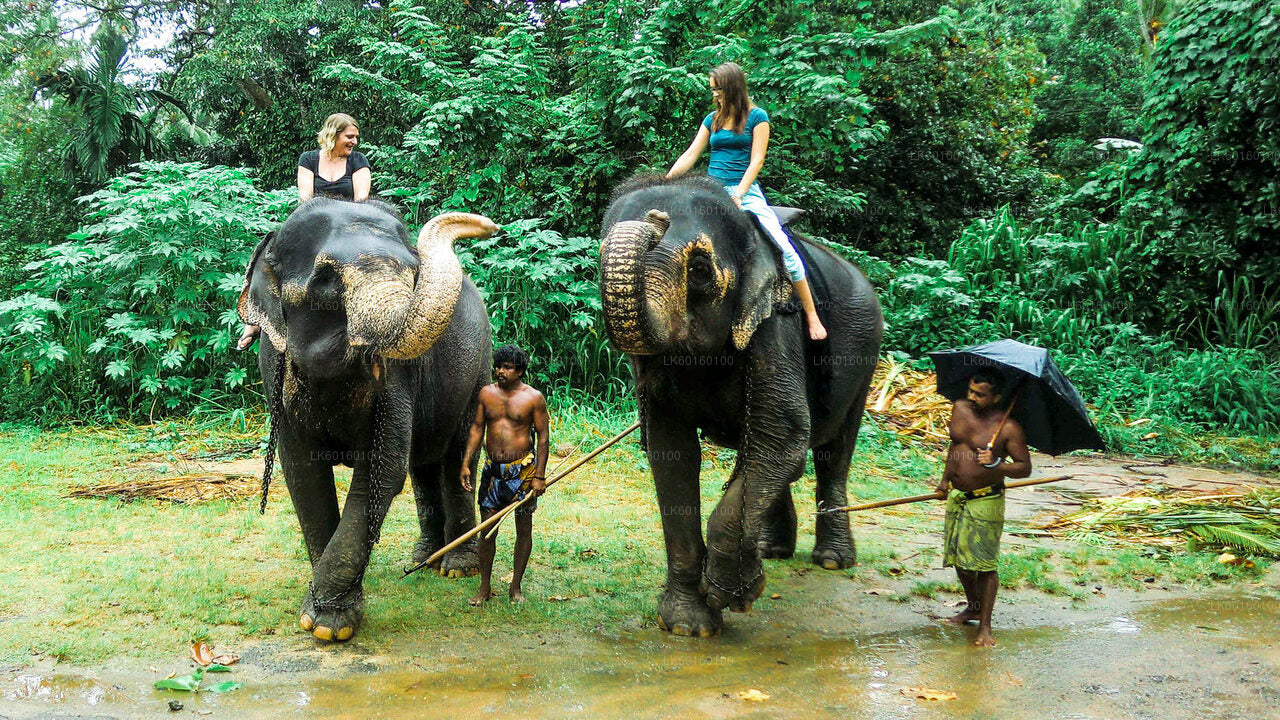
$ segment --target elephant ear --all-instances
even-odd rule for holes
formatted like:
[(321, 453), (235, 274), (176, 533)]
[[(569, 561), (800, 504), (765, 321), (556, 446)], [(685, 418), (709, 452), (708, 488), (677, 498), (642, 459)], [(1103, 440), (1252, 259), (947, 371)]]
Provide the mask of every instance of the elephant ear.
[(736, 350), (744, 350), (749, 343), (758, 325), (772, 314), (778, 274), (776, 261), (768, 248), (764, 246), (757, 233), (752, 233), (754, 242), (749, 243), (749, 253), (745, 258), (740, 272), (737, 314), (732, 330), (733, 342)]
[(284, 326), (281, 308), (279, 279), (264, 257), (267, 248), (276, 235), (274, 231), (269, 233), (258, 245), (247, 268), (245, 284), (239, 297), (237, 308), (239, 316), (245, 323), (259, 326), (278, 352), (285, 352), (287, 337), (283, 331)]

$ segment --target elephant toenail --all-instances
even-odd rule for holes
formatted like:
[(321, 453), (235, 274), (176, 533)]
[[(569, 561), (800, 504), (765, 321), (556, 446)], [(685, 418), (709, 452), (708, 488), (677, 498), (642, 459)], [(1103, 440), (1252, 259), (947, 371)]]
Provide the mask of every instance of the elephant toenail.
[(317, 626), (313, 631), (313, 635), (320, 640), (328, 641), (332, 641), (334, 636), (332, 629), (325, 626)]
[(839, 564), (836, 560), (828, 558), (828, 559), (823, 560), (822, 565), (824, 569), (832, 570), (839, 569)]
[(672, 629), (672, 633), (679, 636), (692, 636), (691, 628), (684, 624), (676, 624)]
[(314, 619), (306, 613), (302, 613), (300, 616), (299, 623), (302, 629), (306, 631), (311, 631), (314, 626)]
[(337, 640), (342, 641), (350, 640), (354, 633), (354, 627), (344, 627), (339, 630), (336, 635)]

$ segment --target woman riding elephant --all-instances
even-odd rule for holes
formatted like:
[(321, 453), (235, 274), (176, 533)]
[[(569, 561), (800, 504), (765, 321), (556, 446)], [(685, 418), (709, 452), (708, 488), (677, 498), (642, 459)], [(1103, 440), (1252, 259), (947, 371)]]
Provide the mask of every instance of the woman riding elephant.
[[(299, 624), (322, 640), (347, 640), (356, 632), (363, 614), (363, 576), (392, 500), (402, 489), (407, 469), (412, 478), (421, 534), (413, 555), (418, 561), (475, 525), (474, 498), (454, 480), (459, 476), (479, 388), (488, 382), (490, 342), (488, 317), (476, 287), (465, 277), (450, 244), (458, 238), (487, 236), (497, 228), (487, 218), (459, 213), (437, 216), (421, 230), (416, 249), (409, 246), (406, 227), (392, 207), (375, 201), (356, 203), (316, 197), (295, 210), (278, 231), (268, 235), (256, 249), (238, 305), (241, 320), (262, 326), (259, 361), (285, 477), (311, 562), (314, 576), (300, 607)], [(473, 541), (449, 553), (441, 562), (441, 574), (475, 574), (478, 564)], [(351, 486), (340, 513), (332, 468), (340, 463), (353, 467)]]
[[(796, 543), (796, 513), (788, 486), (802, 474), (808, 449), (813, 448), (819, 508), (846, 503), (846, 479), (883, 330), (881, 310), (872, 287), (855, 266), (819, 246), (803, 241), (810, 275), (828, 291), (821, 306), (829, 335), (826, 343), (809, 343), (804, 321), (791, 301), (794, 290), (775, 247), (728, 198), (718, 179), (642, 177), (621, 185), (606, 213), (602, 230), (600, 282), (607, 333), (614, 345), (631, 356), (645, 444), (657, 492), (667, 550), (667, 583), (659, 608), (660, 624), (677, 634), (710, 635), (721, 630), (721, 608), (746, 609), (765, 587), (761, 557), (791, 557)], [(737, 461), (722, 499), (709, 518), (705, 545), (700, 528), (700, 433), (715, 444), (738, 449)], [(847, 515), (818, 517), (812, 560), (826, 569), (852, 566), (856, 556)]]
[(784, 266), (805, 312), (810, 340), (819, 341), (827, 338), (827, 331), (817, 313), (803, 263), (766, 199), (756, 179), (763, 166), (770, 137), (770, 123), (766, 111), (752, 103), (748, 94), (745, 75), (739, 64), (729, 62), (718, 66), (709, 73), (708, 82), (716, 109), (703, 120), (693, 141), (667, 173), (668, 180), (688, 173), (709, 143), (711, 152), (708, 174), (722, 184), (738, 206), (756, 216), (783, 257)]
[[(303, 152), (298, 159), (297, 184), (300, 203), (304, 203), (313, 197), (322, 196), (355, 201), (368, 200), (371, 184), (371, 167), (367, 158), (354, 148), (358, 145), (359, 129), (352, 117), (343, 113), (335, 113), (328, 116), (317, 135), (318, 149)], [(246, 350), (260, 334), (260, 328), (247, 324), (236, 344), (236, 350)]]

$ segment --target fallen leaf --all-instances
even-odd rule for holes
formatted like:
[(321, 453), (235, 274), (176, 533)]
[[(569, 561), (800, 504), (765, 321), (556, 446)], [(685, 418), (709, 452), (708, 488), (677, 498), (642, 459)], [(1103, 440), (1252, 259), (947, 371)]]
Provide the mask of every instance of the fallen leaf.
[(755, 702), (761, 702), (770, 699), (769, 695), (764, 693), (757, 689), (752, 688), (738, 693), (737, 696), (740, 700)]
[(1141, 418), (1128, 423), (1127, 424), (1128, 427), (1135, 427), (1153, 422), (1150, 418)]
[(904, 568), (900, 567), (890, 567), (887, 571), (890, 576), (897, 576), (901, 575), (905, 572)]
[(534, 674), (529, 673), (519, 674), (519, 678), (527, 680), (535, 677)]
[(554, 595), (548, 597), (548, 601), (559, 602), (564, 602), (583, 597), (586, 597), (582, 595)]
[(240, 655), (232, 653), (226, 653), (228, 654), (217, 655), (212, 658), (212, 663), (225, 666), (229, 666), (235, 664), (240, 660)]
[(778, 593), (774, 593), (770, 595), (770, 599), (773, 600), (778, 600), (782, 598), (782, 595)]
[(242, 687), (242, 683), (235, 681), (226, 681), (212, 685), (205, 688), (205, 691), (217, 693), (227, 692), (239, 689)]
[(1241, 558), (1227, 552), (1225, 552), (1218, 556), (1217, 561), (1222, 564), (1247, 568), (1252, 568), (1255, 566), (1253, 562), (1245, 558)]
[(953, 607), (951, 608), (959, 607), (967, 605), (967, 600), (956, 600), (943, 604), (947, 607)]
[(202, 666), (208, 666), (212, 661), (212, 651), (209, 645), (203, 642), (193, 642), (191, 646), (191, 656), (196, 663)]
[(908, 697), (912, 697), (916, 699), (929, 701), (948, 700), (954, 700), (958, 698), (957, 693), (922, 687), (916, 688), (904, 688), (900, 690), (901, 694)]
[(864, 594), (881, 596), (885, 596), (893, 594), (892, 590), (885, 588), (870, 588), (872, 589), (863, 590)]
[(1159, 437), (1159, 433), (1155, 432), (1151, 432), (1141, 437), (1142, 440), (1148, 440), (1153, 439)]
[(213, 663), (206, 668), (206, 671), (210, 673), (227, 673), (232, 672), (230, 668), (223, 664)]

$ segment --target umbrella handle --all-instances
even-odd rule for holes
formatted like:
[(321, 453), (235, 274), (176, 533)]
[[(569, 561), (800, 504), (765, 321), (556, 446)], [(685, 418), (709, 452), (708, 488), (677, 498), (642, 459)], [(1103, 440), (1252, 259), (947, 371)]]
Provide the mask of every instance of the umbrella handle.
[(1017, 401), (1020, 394), (1022, 381), (1019, 380), (1018, 386), (1002, 419), (992, 436), (987, 446), (986, 450), (991, 450), (999, 434), (1003, 428), (1012, 411)]

